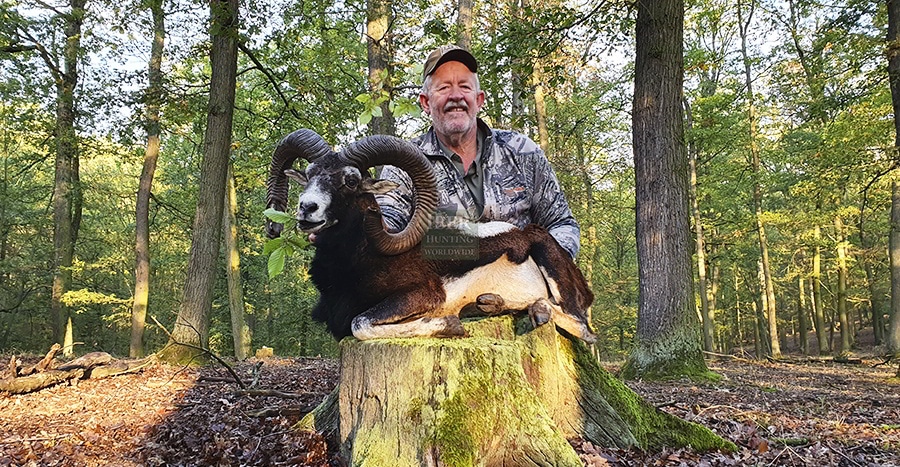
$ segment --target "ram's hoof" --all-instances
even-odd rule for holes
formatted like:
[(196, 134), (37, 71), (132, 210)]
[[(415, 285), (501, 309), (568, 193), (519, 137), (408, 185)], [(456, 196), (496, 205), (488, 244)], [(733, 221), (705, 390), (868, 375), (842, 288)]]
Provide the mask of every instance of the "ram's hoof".
[(476, 300), (476, 306), (483, 314), (492, 315), (499, 314), (505, 311), (505, 300), (499, 295), (491, 293), (486, 293), (478, 296)]
[(467, 334), (458, 316), (447, 316), (445, 317), (439, 318), (443, 323), (443, 328), (436, 333), (433, 337), (466, 337)]
[(533, 327), (536, 328), (549, 322), (551, 318), (552, 311), (552, 307), (544, 298), (529, 305), (528, 310), (528, 314)]

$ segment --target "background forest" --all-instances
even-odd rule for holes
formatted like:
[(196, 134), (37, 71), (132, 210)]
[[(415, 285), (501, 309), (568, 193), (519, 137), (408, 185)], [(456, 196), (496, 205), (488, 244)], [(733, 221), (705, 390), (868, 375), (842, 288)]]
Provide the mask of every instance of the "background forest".
[[(238, 68), (229, 172), (231, 199), (223, 213), (225, 239), (234, 239), (235, 257), (224, 241), (209, 318), (209, 346), (219, 354), (237, 354), (266, 345), (283, 355), (329, 355), (337, 351), (331, 337), (308, 316), (317, 296), (305, 273), (312, 250), (296, 250), (280, 275), (270, 278), (264, 234), (265, 181), (272, 150), (282, 136), (302, 126), (313, 129), (338, 146), (375, 132), (411, 137), (428, 127), (415, 104), (423, 59), (437, 44), (466, 43), (480, 60), (479, 76), (488, 99), (482, 115), (494, 127), (521, 130), (543, 145), (583, 229), (579, 262), (597, 297), (592, 311), (601, 358), (620, 358), (630, 349), (637, 317), (634, 187), (630, 126), (633, 59), (633, 4), (620, 1), (487, 2), (414, 0), (324, 1), (245, 0), (240, 5)], [(727, 354), (741, 348), (758, 356), (778, 356), (787, 346), (811, 353), (848, 354), (863, 330), (881, 345), (889, 313), (890, 272), (888, 254), (891, 196), (896, 164), (885, 46), (887, 15), (882, 2), (786, 0), (689, 0), (685, 17), (685, 127), (692, 172), (695, 289), (706, 349)], [(41, 351), (63, 338), (80, 343), (75, 351), (103, 350), (120, 355), (129, 354), (133, 315), (142, 303), (141, 283), (148, 289), (146, 328), (137, 355), (161, 349), (181, 307), (198, 194), (211, 78), (209, 4), (182, 0), (0, 1), (0, 350)], [(143, 190), (150, 269), (145, 282), (136, 273), (136, 231), (141, 232), (140, 186)], [(249, 340), (235, 345), (233, 316), (244, 316)]]

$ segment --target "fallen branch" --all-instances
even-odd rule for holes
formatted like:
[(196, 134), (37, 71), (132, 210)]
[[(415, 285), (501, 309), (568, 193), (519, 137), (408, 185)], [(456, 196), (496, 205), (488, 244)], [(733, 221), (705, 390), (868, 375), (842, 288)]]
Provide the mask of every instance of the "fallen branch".
[(84, 369), (79, 368), (66, 371), (56, 370), (49, 370), (44, 372), (2, 381), (0, 381), (0, 392), (4, 392), (14, 394), (22, 394), (31, 392), (46, 388), (64, 382), (82, 378), (85, 373)]
[[(238, 382), (233, 378), (231, 377), (209, 376), (200, 376), (197, 380), (198, 384), (200, 382), (226, 383), (234, 383)], [(249, 386), (253, 381), (241, 381), (245, 386)]]
[(256, 418), (264, 418), (282, 416), (303, 416), (311, 412), (317, 404), (313, 403), (302, 406), (288, 407), (269, 407), (254, 411), (248, 412), (247, 415)]
[(34, 365), (24, 368), (22, 371), (18, 372), (18, 376), (27, 376), (36, 373), (44, 372), (51, 364), (56, 355), (62, 348), (58, 343), (53, 344), (48, 352), (41, 361)]
[(212, 358), (226, 369), (232, 376), (234, 380), (242, 389), (247, 389), (243, 382), (231, 366), (226, 363), (223, 359), (208, 349), (190, 344), (178, 342), (174, 337), (155, 317), (151, 315), (151, 319), (159, 326), (170, 339), (171, 343), (158, 352), (159, 354), (171, 345), (179, 345), (199, 351)]
[(9, 378), (14, 378), (18, 377), (18, 362), (16, 356), (12, 355), (8, 366)]
[(233, 391), (235, 395), (257, 396), (287, 398), (287, 399), (302, 398), (320, 394), (312, 393), (292, 393), (268, 389), (241, 389)]

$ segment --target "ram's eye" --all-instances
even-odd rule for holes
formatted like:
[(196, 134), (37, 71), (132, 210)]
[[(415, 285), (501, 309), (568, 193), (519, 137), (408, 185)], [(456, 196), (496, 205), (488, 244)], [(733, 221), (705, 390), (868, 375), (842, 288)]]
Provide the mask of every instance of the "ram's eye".
[(355, 178), (357, 177), (346, 177), (344, 182), (345, 186), (349, 188), (350, 189), (356, 189), (359, 183), (359, 179)]

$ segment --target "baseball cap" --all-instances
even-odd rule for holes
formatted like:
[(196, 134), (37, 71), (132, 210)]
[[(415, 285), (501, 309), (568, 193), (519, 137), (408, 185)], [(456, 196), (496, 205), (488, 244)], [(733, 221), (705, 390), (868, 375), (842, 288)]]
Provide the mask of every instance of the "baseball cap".
[(438, 48), (429, 54), (425, 62), (423, 69), (423, 79), (433, 73), (440, 65), (449, 61), (457, 61), (462, 63), (467, 66), (470, 71), (476, 74), (478, 65), (476, 60), (473, 55), (464, 49), (455, 45), (445, 45)]

